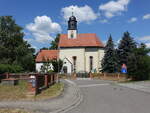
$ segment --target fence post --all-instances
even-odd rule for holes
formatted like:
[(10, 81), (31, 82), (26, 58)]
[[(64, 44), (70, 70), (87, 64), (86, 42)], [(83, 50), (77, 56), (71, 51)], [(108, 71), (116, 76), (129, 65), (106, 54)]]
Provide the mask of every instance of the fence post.
[(73, 78), (75, 81), (76, 77), (76, 73), (73, 73)]
[(56, 82), (59, 83), (60, 82), (59, 78), (59, 74), (57, 72), (56, 77)]
[(118, 73), (118, 81), (120, 78), (120, 73)]
[(90, 75), (91, 80), (93, 77), (92, 73), (91, 72), (89, 73)]
[(37, 94), (37, 87), (38, 89), (37, 84), (37, 77), (35, 75), (31, 75), (29, 78), (28, 83), (28, 93), (29, 91), (28, 95), (33, 95), (33, 96)]
[(10, 78), (9, 77), (9, 73), (6, 73), (6, 79)]
[(44, 82), (46, 88), (48, 88), (48, 75), (46, 75), (48, 74), (44, 75), (44, 80), (45, 84)]
[(54, 74), (55, 79), (54, 80), (55, 84), (57, 81), (57, 74)]
[(104, 81), (106, 77), (106, 76), (105, 72), (104, 75)]
[(51, 84), (53, 84), (53, 74), (51, 74)]
[(101, 79), (101, 78), (100, 75), (101, 77), (102, 72), (101, 75), (99, 72), (98, 74), (98, 78)]

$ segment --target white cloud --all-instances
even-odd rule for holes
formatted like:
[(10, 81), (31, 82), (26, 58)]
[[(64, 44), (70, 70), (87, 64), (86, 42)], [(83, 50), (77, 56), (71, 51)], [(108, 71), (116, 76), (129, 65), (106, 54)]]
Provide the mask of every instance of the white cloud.
[(150, 36), (146, 36), (139, 38), (139, 40), (144, 41), (150, 41)]
[(106, 3), (99, 6), (99, 10), (103, 11), (105, 16), (108, 18), (111, 18), (117, 15), (119, 15), (123, 12), (127, 10), (127, 5), (129, 4), (130, 0), (119, 0), (115, 1), (110, 1)]
[(145, 36), (138, 38), (138, 40), (146, 44), (148, 48), (149, 47), (150, 49), (150, 36)]
[(143, 16), (144, 21), (146, 19), (150, 19), (150, 14), (147, 14)]
[(87, 5), (86, 5), (82, 7), (80, 7), (76, 5), (75, 6), (71, 5), (72, 6), (65, 7), (61, 9), (61, 14), (62, 12), (63, 17), (67, 22), (69, 18), (72, 14), (72, 10), (73, 12), (73, 13), (76, 17), (79, 23), (80, 22), (85, 22), (89, 23), (91, 21), (96, 20), (98, 15), (94, 12), (92, 8)]
[(150, 43), (146, 43), (146, 45), (149, 49), (150, 47)]
[(133, 17), (129, 20), (127, 21), (130, 23), (132, 23), (137, 21), (137, 18), (135, 17)]
[(108, 23), (108, 20), (104, 19), (99, 21), (102, 23)]
[(33, 38), (24, 38), (25, 41), (29, 42), (29, 43), (34, 41)]
[(36, 18), (35, 16), (34, 23), (27, 24), (26, 27), (32, 34), (37, 42), (43, 43), (48, 41), (53, 40), (53, 37), (52, 39), (51, 34), (55, 34), (56, 33), (61, 32), (61, 27), (58, 23), (52, 22), (51, 18), (47, 16), (37, 16)]

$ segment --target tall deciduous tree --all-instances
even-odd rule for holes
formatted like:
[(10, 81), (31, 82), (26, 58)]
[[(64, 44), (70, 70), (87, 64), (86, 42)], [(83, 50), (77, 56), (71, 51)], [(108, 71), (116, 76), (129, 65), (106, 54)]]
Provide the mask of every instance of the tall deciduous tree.
[(58, 46), (60, 34), (57, 34), (56, 38), (54, 38), (56, 39), (49, 44), (51, 44), (50, 49), (58, 49)]
[(34, 54), (34, 49), (32, 48), (31, 47), (27, 42), (23, 40), (24, 34), (22, 31), (23, 30), (22, 27), (21, 27), (15, 23), (15, 20), (10, 16), (1, 16), (0, 19), (0, 60), (0, 64), (18, 65), (19, 66), (25, 71), (33, 71), (34, 69), (34, 57), (33, 52)]
[(116, 52), (114, 46), (114, 45), (111, 35), (110, 36), (105, 47), (105, 49), (104, 53), (105, 53), (104, 57), (102, 61), (102, 72), (113, 73), (117, 71), (117, 67), (116, 69), (117, 65)]

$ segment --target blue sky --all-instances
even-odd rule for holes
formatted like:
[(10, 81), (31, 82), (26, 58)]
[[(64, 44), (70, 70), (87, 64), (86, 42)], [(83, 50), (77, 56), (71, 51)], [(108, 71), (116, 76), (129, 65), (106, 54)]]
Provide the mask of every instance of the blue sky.
[(104, 43), (107, 41), (109, 35), (111, 34), (115, 42), (121, 39), (123, 32), (128, 31), (130, 32), (132, 37), (139, 42), (145, 42), (150, 48), (150, 1), (148, 0), (0, 0), (0, 16), (9, 15), (13, 16), (17, 23), (24, 28), (25, 35), (24, 39), (28, 41), (34, 48), (38, 49), (44, 47), (50, 47), (50, 41), (54, 39), (55, 35), (58, 33), (67, 33), (67, 22), (68, 18), (71, 14), (73, 8), (74, 15), (77, 17), (78, 23), (78, 33), (96, 33)]

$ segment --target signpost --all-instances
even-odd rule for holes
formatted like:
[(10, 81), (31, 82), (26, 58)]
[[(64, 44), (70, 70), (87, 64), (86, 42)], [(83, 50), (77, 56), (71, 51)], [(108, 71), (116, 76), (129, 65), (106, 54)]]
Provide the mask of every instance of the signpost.
[(127, 72), (127, 66), (124, 64), (123, 63), (121, 70), (122, 73), (126, 74)]

